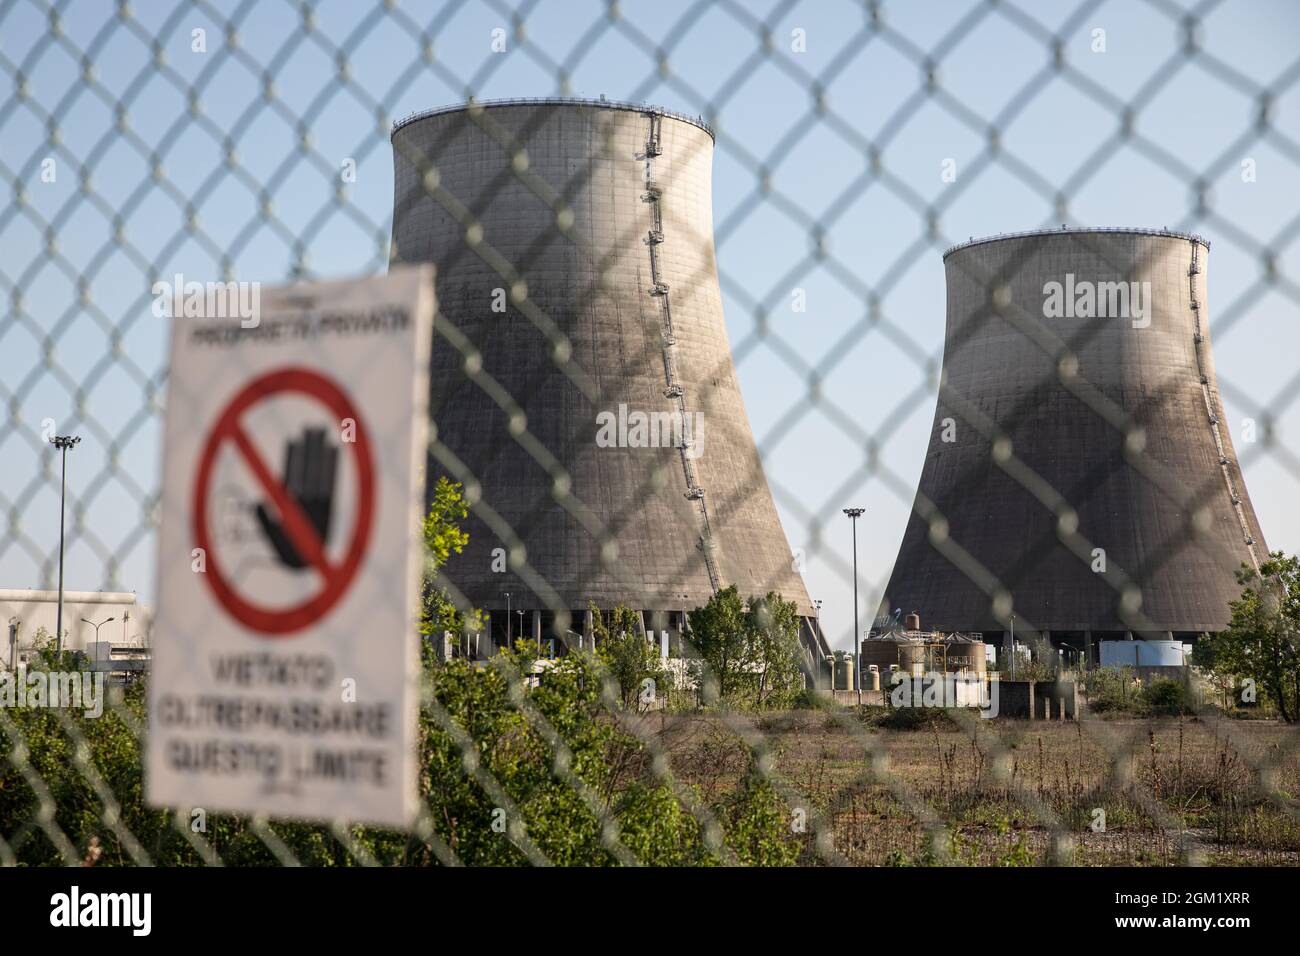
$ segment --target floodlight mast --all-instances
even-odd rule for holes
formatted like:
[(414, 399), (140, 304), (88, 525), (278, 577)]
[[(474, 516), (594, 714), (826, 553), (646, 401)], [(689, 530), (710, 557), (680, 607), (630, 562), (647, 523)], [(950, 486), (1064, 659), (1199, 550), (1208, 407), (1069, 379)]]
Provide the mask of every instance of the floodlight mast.
[(63, 634), (64, 586), (64, 526), (66, 487), (66, 452), (81, 441), (80, 435), (53, 436), (51, 443), (62, 452), (61, 473), (59, 538), (58, 599), (56, 623), (55, 648), (57, 660), (61, 654)]

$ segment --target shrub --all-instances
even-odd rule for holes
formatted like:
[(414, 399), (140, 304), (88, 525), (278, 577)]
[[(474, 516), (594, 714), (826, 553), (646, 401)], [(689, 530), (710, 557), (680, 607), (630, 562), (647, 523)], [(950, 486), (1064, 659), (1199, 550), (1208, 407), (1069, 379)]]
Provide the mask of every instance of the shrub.
[[(466, 865), (520, 865), (529, 861), (516, 834), (522, 832), (552, 862), (563, 865), (609, 865), (618, 861), (603, 837), (602, 815), (617, 828), (620, 840), (641, 862), (653, 865), (697, 865), (718, 861), (702, 841), (699, 824), (678, 798), (671, 780), (651, 773), (652, 760), (643, 741), (621, 729), (602, 701), (603, 664), (592, 654), (574, 654), (555, 662), (540, 685), (527, 693), (526, 705), (539, 720), (531, 720), (510, 700), (511, 679), (530, 670), (527, 650), (501, 654), (487, 668), (459, 658), (438, 664), (427, 641), (424, 645), (425, 676), (442, 711), (462, 729), (471, 742), (464, 750), (428, 709), (420, 714), (420, 785), (434, 831)], [(21, 864), (60, 865), (67, 861), (42, 828), (41, 801), (24, 771), (38, 774), (56, 809), (52, 823), (80, 857), (97, 845), (97, 865), (130, 865), (134, 858), (117, 833), (124, 827), (157, 865), (192, 865), (204, 862), (189, 839), (189, 819), (144, 806), (140, 728), (145, 724), (145, 687), (140, 680), (95, 720), (79, 710), (0, 708), (0, 754), (22, 753), (21, 762), (0, 760), (0, 832)], [(709, 808), (724, 825), (723, 838), (745, 864), (784, 865), (794, 860), (788, 810), (767, 782), (747, 779), (739, 789), (719, 794)], [(278, 860), (244, 817), (209, 814), (201, 836), (229, 865), (276, 865)], [(328, 826), (277, 820), (268, 827), (304, 865), (353, 865), (357, 861)], [(349, 839), (383, 865), (437, 865), (433, 845), (407, 833), (354, 826)], [(105, 808), (80, 759), (82, 753), (118, 803), (115, 825), (105, 823)], [(512, 804), (503, 822), (499, 801), (484, 790), (487, 778), (467, 771), (466, 754), (475, 767), (490, 774)], [(569, 752), (563, 776), (558, 770), (551, 730)]]
[(1193, 712), (1185, 684), (1178, 680), (1167, 678), (1154, 679), (1142, 692), (1141, 700), (1150, 714), (1176, 716)]
[(857, 714), (859, 720), (869, 726), (887, 730), (909, 731), (916, 730), (937, 730), (942, 731), (959, 729), (958, 725), (946, 708), (933, 707), (901, 707), (897, 708), (867, 705), (858, 709)]
[(794, 831), (792, 813), (771, 783), (763, 778), (752, 760), (749, 769), (726, 809), (727, 831), (727, 845), (735, 854), (739, 863), (750, 866), (793, 866), (799, 860), (800, 842)]
[(1083, 682), (1084, 695), (1091, 711), (1100, 714), (1138, 713), (1141, 708), (1140, 687), (1130, 667), (1118, 668), (1104, 667), (1088, 672)]

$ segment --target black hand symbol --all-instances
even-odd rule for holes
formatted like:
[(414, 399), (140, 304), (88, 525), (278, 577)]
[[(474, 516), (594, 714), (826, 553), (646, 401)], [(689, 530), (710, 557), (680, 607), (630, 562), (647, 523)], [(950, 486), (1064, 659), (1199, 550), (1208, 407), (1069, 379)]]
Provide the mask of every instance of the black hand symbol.
[[(317, 534), (323, 546), (328, 539), (338, 450), (326, 444), (325, 429), (304, 429), (302, 440), (289, 442), (286, 447), (283, 486), (288, 495), (298, 502)], [(271, 517), (275, 510), (265, 503), (257, 505), (256, 512), (261, 528), (283, 564), (291, 569), (300, 570), (308, 566), (306, 559), (300, 554), (283, 528), (281, 521)]]

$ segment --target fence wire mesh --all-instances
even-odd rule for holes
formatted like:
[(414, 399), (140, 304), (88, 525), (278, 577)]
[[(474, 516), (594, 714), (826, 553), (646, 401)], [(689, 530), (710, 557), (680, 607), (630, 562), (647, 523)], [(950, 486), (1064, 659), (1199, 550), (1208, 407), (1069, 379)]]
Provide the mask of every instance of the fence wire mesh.
[[(1022, 543), (1024, 575), (1060, 543), (1086, 568), (1098, 543), (1078, 529), (1079, 486), (1050, 483), (1003, 440), (1033, 404), (997, 421), (939, 379), (944, 357), (940, 256), (979, 221), (983, 232), (1160, 213), (1160, 228), (1215, 237), (1217, 393), (1205, 397), (1213, 427), (1243, 419), (1253, 431), (1227, 493), (1244, 498), (1241, 469), (1281, 530), (1300, 463), (1282, 439), (1300, 384), (1288, 352), (1300, 289), (1300, 217), (1285, 199), (1300, 181), (1300, 56), (1264, 41), (1300, 26), (1294, 11), (1220, 2), (1073, 3), (973, 2), (920, 13), (910, 5), (797, 3), (321, 5), (194, 2), (163, 10), (12, 0), (0, 4), (0, 174), (11, 194), (0, 215), (4, 429), (0, 568), (11, 583), (53, 588), (59, 564), (57, 433), (85, 436), (69, 458), (67, 560), (78, 581), (110, 592), (151, 578), (167, 333), (150, 289), (173, 276), (283, 281), (378, 273), (403, 256), (402, 217), (423, 211), (415, 241), (446, 228), (439, 276), (467, 268), (508, 294), (510, 334), (532, 353), (522, 370), (441, 300), (434, 333), (466, 407), (498, 413), (512, 439), (470, 464), (435, 426), (429, 461), (468, 489), (474, 532), (506, 549), (515, 594), (531, 594), (564, 645), (582, 607), (537, 559), (536, 542), (560, 524), (594, 543), (578, 560), (579, 576), (638, 572), (632, 541), (644, 508), (667, 485), (688, 502), (687, 547), (666, 558), (669, 579), (702, 573), (717, 592), (735, 555), (717, 554), (718, 523), (773, 494), (796, 552), (789, 563), (824, 595), (839, 647), (856, 640), (854, 572), (840, 510), (858, 502), (895, 515), (867, 547), (862, 608), (882, 596), (910, 511), (925, 524), (930, 546), (980, 590), (994, 619), (1007, 622), (1017, 588), (946, 532), (953, 517), (915, 488), (935, 399), (984, 442), (995, 466), (1051, 514), (1057, 534)], [(1285, 725), (1229, 719), (1208, 705), (1178, 722), (1110, 721), (1085, 712), (1069, 723), (991, 720), (958, 709), (923, 732), (896, 732), (823, 695), (803, 710), (775, 713), (717, 701), (719, 674), (705, 672), (690, 707), (649, 711), (629, 699), (607, 660), (587, 659), (574, 705), (615, 736), (599, 740), (517, 660), (500, 654), (466, 671), (425, 674), (422, 811), (412, 835), (148, 809), (141, 805), (142, 684), (113, 686), (102, 718), (0, 707), (0, 862), (275, 864), (674, 862), (646, 833), (696, 834), (700, 862), (904, 863), (1291, 862), (1300, 858), (1297, 739)], [(731, 342), (689, 381), (738, 378), (756, 425), (711, 417), (711, 441), (756, 446), (719, 497), (684, 446), (654, 458), (613, 503), (571, 478), (575, 446), (593, 448), (597, 422), (538, 418), (558, 382), (595, 410), (626, 394), (574, 347), (573, 315), (598, 314), (626, 291), (618, 270), (636, 249), (637, 306), (655, 383), (684, 415), (696, 397), (678, 383), (674, 348), (719, 288)], [(1124, 442), (1126, 461), (1185, 517), (1137, 566), (1104, 574), (1126, 628), (1156, 630), (1132, 594), (1195, 541), (1199, 509), (1224, 494), (1216, 471), (1198, 488), (1181, 487), (1130, 413), (1077, 369), (1099, 328), (1059, 338), (1004, 294), (1031, 263), (1030, 247), (992, 270), (960, 255), (954, 266), (989, 296), (964, 337), (1003, 322), (1049, 358), (1058, 383)], [(606, 235), (582, 217), (581, 199), (622, 144), (615, 123), (584, 165), (539, 163), (548, 97), (574, 96), (576, 82), (622, 94), (589, 107), (625, 112), (642, 143), (635, 161), (646, 188), (626, 234)], [(695, 223), (657, 189), (712, 151), (719, 215)], [(487, 749), (469, 697), (486, 687), (545, 785)], [(479, 194), (457, 195), (452, 152), (467, 137), (500, 149)], [(550, 220), (504, 252), (495, 194)], [(431, 144), (403, 137), (427, 106), (470, 101)], [(558, 249), (587, 270), (562, 304), (544, 286)], [(535, 501), (493, 499), (501, 471), (532, 474)], [(523, 93), (538, 109), (521, 126), (482, 102)], [(463, 613), (482, 605), (451, 573), (438, 580)], [(820, 674), (820, 615), (811, 615), (804, 662)], [(658, 151), (669, 120), (705, 134)], [(750, 579), (755, 597), (790, 584), (771, 569)], [(1107, 233), (1083, 234), (1101, 260), (1115, 254)], [(24, 596), (9, 590), (0, 609), (15, 619)], [(574, 830), (554, 833), (555, 805)], [(685, 628), (678, 651), (698, 661)], [(775, 852), (758, 831), (774, 820)]]

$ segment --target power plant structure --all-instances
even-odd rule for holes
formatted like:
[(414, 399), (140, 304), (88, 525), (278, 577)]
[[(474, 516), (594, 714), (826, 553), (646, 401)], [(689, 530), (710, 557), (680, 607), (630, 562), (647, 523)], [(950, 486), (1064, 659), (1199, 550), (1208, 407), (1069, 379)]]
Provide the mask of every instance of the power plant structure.
[(911, 677), (943, 673), (983, 678), (987, 672), (987, 659), (983, 640), (980, 634), (923, 630), (918, 614), (909, 614), (903, 626), (891, 626), (889, 621), (880, 621), (863, 638), (860, 644), (860, 667), (866, 672), (873, 670), (884, 674), (896, 668)]
[(1142, 639), (1187, 642), (1227, 625), (1230, 601), (1241, 593), (1234, 574), (1242, 564), (1257, 567), (1268, 554), (1226, 425), (1216, 379), (1207, 318), (1208, 243), (1198, 236), (1162, 230), (1061, 228), (973, 240), (946, 251), (947, 321), (940, 393), (918, 491), (881, 609), (919, 612), (939, 631), (975, 632), (998, 644), (1047, 640), (1095, 662), (1100, 641)]
[(820, 674), (829, 652), (774, 505), (749, 425), (728, 344), (714, 254), (711, 183), (714, 134), (703, 121), (655, 107), (601, 100), (500, 100), (420, 112), (394, 124), (395, 200), (391, 261), (435, 263), (437, 303), (432, 361), (430, 489), (440, 474), (466, 485), (469, 544), (442, 568), (455, 596), (489, 614), (492, 646), (520, 636), (574, 646), (593, 630), (588, 608), (634, 608), (654, 641), (666, 648), (682, 640), (686, 613), (734, 583), (744, 598), (776, 591), (799, 608), (807, 671)]

